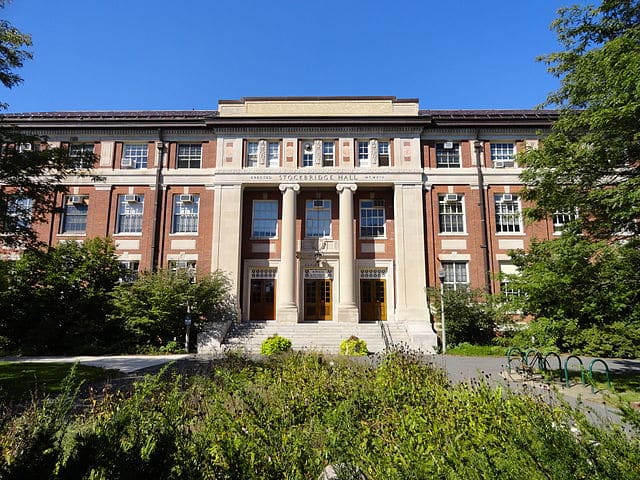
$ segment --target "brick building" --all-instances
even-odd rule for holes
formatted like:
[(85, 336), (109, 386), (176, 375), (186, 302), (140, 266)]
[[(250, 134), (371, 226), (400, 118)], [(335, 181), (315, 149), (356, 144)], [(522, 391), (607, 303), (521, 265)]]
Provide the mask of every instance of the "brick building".
[(68, 146), (72, 153), (91, 150), (100, 158), (95, 170), (103, 179), (69, 178), (67, 194), (54, 200), (63, 211), (37, 227), (41, 239), (50, 244), (99, 236), (113, 237), (120, 260), (130, 269), (185, 268), (198, 272), (225, 271), (233, 284), (242, 323), (267, 320), (279, 326), (329, 322), (346, 327), (384, 321), (404, 327), (414, 344), (429, 348), (436, 344), (424, 288), (438, 285), (438, 271), (445, 270), (445, 285), (454, 288), (467, 285), (498, 293), (501, 287), (498, 273), (513, 271), (507, 251), (527, 247), (532, 238), (550, 238), (561, 225), (562, 217), (531, 225), (523, 224), (517, 152), (536, 146), (557, 115), (550, 111), (508, 110), (419, 110), (418, 100), (389, 97), (262, 97), (220, 101), (217, 111), (58, 112), (4, 115), (4, 120), (34, 134), (47, 136), (50, 146)]

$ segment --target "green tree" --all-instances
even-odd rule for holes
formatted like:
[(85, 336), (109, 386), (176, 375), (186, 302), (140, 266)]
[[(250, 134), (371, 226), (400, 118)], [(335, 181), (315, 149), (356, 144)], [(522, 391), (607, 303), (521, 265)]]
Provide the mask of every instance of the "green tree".
[(122, 348), (151, 346), (159, 347), (176, 337), (181, 337), (185, 330), (184, 319), (187, 312), (187, 302), (193, 318), (196, 322), (193, 326), (195, 331), (204, 323), (223, 319), (234, 312), (228, 279), (219, 271), (198, 279), (195, 283), (188, 273), (160, 270), (155, 272), (142, 274), (137, 280), (130, 284), (122, 284), (115, 288), (113, 295), (114, 312), (111, 318), (117, 323), (122, 323), (127, 331)]
[(66, 242), (46, 252), (39, 250), (28, 251), (17, 261), (8, 265), (9, 270), (5, 287), (0, 293), (0, 304), (3, 314), (0, 318), (0, 334), (8, 339), (12, 348), (27, 353), (94, 353), (108, 349), (113, 340), (120, 337), (119, 325), (111, 323), (107, 315), (112, 310), (110, 293), (117, 284), (123, 273), (112, 242), (107, 239), (94, 238), (81, 244), (74, 242)]
[(640, 311), (637, 307), (640, 301), (640, 251), (636, 243), (610, 244), (604, 241), (593, 242), (580, 236), (564, 235), (559, 239), (542, 242), (533, 242), (528, 252), (512, 252), (513, 263), (518, 266), (520, 273), (510, 279), (510, 285), (524, 293), (515, 300), (523, 313), (536, 316), (529, 329), (520, 336), (526, 344), (534, 336), (538, 345), (579, 353), (608, 356), (634, 357), (640, 355)]
[(528, 151), (519, 159), (526, 168), (521, 176), (527, 187), (523, 197), (534, 202), (534, 207), (526, 212), (534, 219), (542, 219), (557, 211), (580, 213), (575, 225), (576, 231), (586, 231), (598, 239), (640, 234), (640, 129), (640, 3), (636, 0), (604, 0), (600, 6), (573, 6), (559, 10), (559, 17), (551, 24), (564, 50), (541, 57), (551, 73), (560, 79), (560, 88), (549, 95), (546, 104), (559, 108), (560, 117), (539, 150)]

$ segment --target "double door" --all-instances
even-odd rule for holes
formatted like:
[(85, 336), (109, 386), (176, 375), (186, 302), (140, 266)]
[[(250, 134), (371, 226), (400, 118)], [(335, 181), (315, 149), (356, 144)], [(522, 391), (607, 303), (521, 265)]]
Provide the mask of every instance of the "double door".
[(361, 309), (360, 313), (362, 321), (376, 321), (387, 320), (386, 291), (385, 279), (360, 279), (360, 293)]
[(250, 320), (275, 320), (275, 279), (251, 279), (250, 292)]
[(332, 320), (332, 279), (305, 279), (304, 284), (304, 320), (311, 321), (317, 321)]

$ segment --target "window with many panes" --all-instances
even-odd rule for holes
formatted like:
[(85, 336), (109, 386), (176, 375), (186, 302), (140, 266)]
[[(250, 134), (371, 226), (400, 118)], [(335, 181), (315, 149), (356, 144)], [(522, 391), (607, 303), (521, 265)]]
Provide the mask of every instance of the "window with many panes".
[(253, 204), (252, 225), (252, 238), (275, 238), (277, 234), (278, 206), (278, 200), (254, 200)]
[(190, 277), (192, 283), (195, 282), (197, 261), (193, 260), (168, 260), (168, 266), (169, 270), (173, 273), (184, 273)]
[(439, 217), (440, 233), (465, 233), (465, 225), (463, 195), (455, 194), (442, 194), (438, 196), (439, 204)]
[(461, 168), (460, 153), (460, 146), (458, 142), (443, 142), (441, 143), (436, 143), (436, 164), (437, 168)]
[(385, 237), (385, 201), (382, 199), (370, 199), (368, 200), (361, 200), (360, 205), (360, 237)]
[(10, 195), (7, 199), (6, 212), (2, 224), (2, 231), (7, 233), (20, 231), (27, 228), (31, 225), (33, 206), (33, 199), (26, 197), (20, 197), (16, 195)]
[(390, 141), (379, 141), (378, 146), (378, 166), (385, 167), (390, 166)]
[(71, 144), (69, 147), (69, 157), (76, 161), (76, 165), (80, 168), (87, 168), (92, 166), (94, 159), (92, 155), (94, 151), (94, 145), (89, 143), (90, 144)]
[(247, 142), (246, 161), (246, 167), (254, 167), (258, 166), (258, 142)]
[(142, 233), (142, 226), (144, 206), (144, 195), (138, 195), (129, 194), (125, 195), (118, 195), (117, 233)]
[(330, 141), (323, 141), (323, 156), (322, 165), (325, 167), (330, 167), (334, 166), (335, 158), (335, 147), (334, 142)]
[(198, 229), (199, 207), (199, 195), (187, 194), (177, 194), (173, 196), (173, 212), (172, 233), (197, 233)]
[(122, 275), (119, 280), (126, 283), (133, 282), (138, 278), (140, 262), (137, 260), (119, 260), (122, 267)]
[(445, 289), (454, 290), (465, 289), (469, 287), (468, 272), (468, 262), (464, 261), (442, 261), (441, 265), (445, 273), (443, 285)]
[(61, 226), (61, 233), (85, 233), (86, 231), (88, 210), (87, 197), (80, 195), (68, 195), (64, 197), (64, 201)]
[(491, 143), (490, 147), (491, 153), (491, 160), (494, 167), (515, 167), (515, 147), (514, 143)]
[(553, 214), (553, 230), (555, 235), (560, 235), (566, 224), (578, 218), (576, 213), (573, 213), (558, 211)]
[(148, 144), (125, 144), (123, 150), (123, 155), (121, 163), (121, 167), (139, 169), (147, 168), (148, 154)]
[(318, 199), (314, 200), (306, 200), (305, 231), (306, 237), (331, 237), (331, 201)]
[(512, 262), (506, 261), (499, 261), (500, 277), (500, 292), (505, 298), (522, 296), (522, 292), (514, 287), (511, 283), (511, 278), (519, 273), (517, 268)]
[(358, 166), (370, 166), (369, 147), (369, 142), (366, 140), (360, 140), (356, 143), (358, 143)]
[(177, 168), (200, 168), (202, 159), (202, 144), (179, 144), (177, 148)]
[(267, 167), (278, 167), (280, 164), (280, 147), (279, 142), (267, 142)]
[(313, 166), (314, 162), (314, 157), (313, 142), (304, 142), (302, 145), (302, 167), (309, 167)]
[(501, 233), (518, 233), (522, 231), (521, 221), (520, 206), (517, 195), (507, 194), (498, 194), (494, 196), (495, 206), (496, 232)]

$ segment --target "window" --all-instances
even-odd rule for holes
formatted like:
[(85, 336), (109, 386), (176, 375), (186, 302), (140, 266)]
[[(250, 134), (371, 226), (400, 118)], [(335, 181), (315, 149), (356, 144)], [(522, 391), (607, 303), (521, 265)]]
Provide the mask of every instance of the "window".
[(197, 233), (198, 229), (199, 195), (183, 194), (178, 194), (173, 196), (173, 214), (172, 233)]
[(123, 268), (122, 275), (120, 279), (120, 282), (130, 283), (135, 281), (138, 277), (139, 270), (139, 266), (140, 262), (136, 260), (120, 260), (120, 263)]
[(313, 166), (314, 162), (314, 158), (313, 145), (311, 142), (304, 142), (302, 146), (302, 167), (309, 167)]
[(254, 167), (258, 166), (258, 142), (247, 142), (247, 148), (246, 167)]
[(177, 168), (200, 168), (202, 157), (202, 144), (179, 144), (177, 151)]
[(64, 201), (61, 228), (61, 233), (84, 233), (86, 230), (88, 209), (87, 198), (86, 196), (76, 195), (68, 195), (64, 197)]
[(439, 215), (440, 233), (465, 233), (465, 225), (463, 199), (463, 195), (453, 194), (442, 194), (438, 196), (439, 202)]
[(520, 207), (517, 195), (505, 194), (494, 195), (495, 204), (496, 222), (496, 231), (499, 233), (516, 233), (521, 232), (521, 224)]
[(499, 261), (500, 277), (500, 291), (502, 295), (506, 298), (513, 297), (517, 297), (522, 295), (521, 291), (510, 286), (510, 276), (517, 275), (519, 272), (517, 267), (512, 263), (508, 261)]
[(334, 142), (330, 141), (324, 141), (323, 144), (323, 158), (322, 165), (325, 167), (329, 167), (334, 166), (335, 154), (335, 147)]
[(554, 234), (557, 235), (561, 234), (561, 233), (564, 228), (566, 224), (576, 219), (578, 214), (558, 211), (553, 214), (553, 226)]
[(280, 157), (279, 152), (280, 148), (279, 146), (279, 142), (268, 142), (267, 147), (267, 152), (268, 156), (267, 161), (267, 167), (278, 167), (280, 164)]
[(437, 168), (461, 168), (460, 155), (460, 147), (458, 142), (444, 142), (442, 143), (436, 143), (436, 164)]
[(390, 143), (387, 141), (380, 141), (378, 144), (378, 165), (382, 167), (390, 166)]
[(93, 159), (94, 145), (92, 144), (71, 144), (69, 147), (69, 157), (76, 160), (76, 165), (80, 168), (88, 168), (93, 165), (94, 157)]
[(117, 233), (142, 233), (142, 226), (144, 203), (144, 195), (139, 195), (127, 194), (127, 195), (118, 195), (118, 203), (119, 205), (117, 219)]
[(490, 147), (491, 149), (491, 159), (493, 166), (497, 168), (504, 167), (515, 167), (515, 147), (513, 143), (491, 143)]
[(144, 144), (124, 144), (123, 157), (120, 165), (124, 168), (131, 168), (138, 169), (147, 168), (148, 145)]
[(454, 290), (465, 289), (469, 287), (468, 276), (468, 265), (466, 261), (443, 261), (441, 264), (445, 274), (443, 285), (445, 289)]
[(252, 238), (275, 238), (277, 234), (278, 206), (278, 200), (254, 200), (253, 205), (252, 232)]
[(331, 200), (306, 200), (306, 217), (305, 227), (306, 237), (331, 237)]
[(178, 273), (183, 272), (187, 274), (190, 278), (192, 283), (195, 283), (196, 270), (196, 266), (197, 262), (194, 260), (168, 260), (168, 266), (169, 270), (173, 273)]
[(371, 199), (369, 200), (362, 200), (360, 203), (360, 237), (385, 237), (385, 203), (383, 199)]
[(359, 166), (370, 166), (369, 147), (369, 142), (365, 140), (361, 140), (363, 141), (358, 141), (358, 162)]
[(16, 195), (9, 195), (7, 198), (7, 204), (6, 215), (4, 221), (3, 231), (8, 233), (11, 232), (17, 232), (21, 230), (26, 229), (30, 226), (32, 220), (33, 200), (27, 197), (20, 197)]

